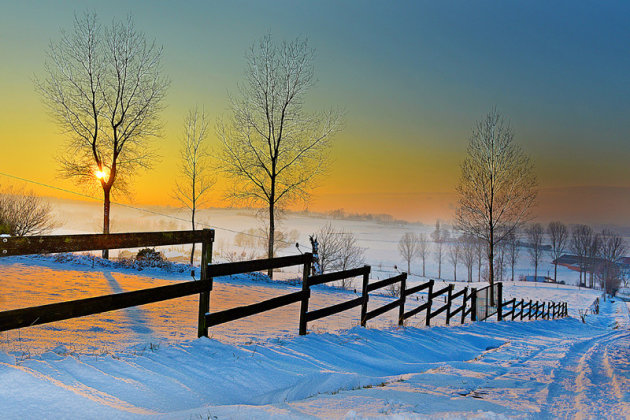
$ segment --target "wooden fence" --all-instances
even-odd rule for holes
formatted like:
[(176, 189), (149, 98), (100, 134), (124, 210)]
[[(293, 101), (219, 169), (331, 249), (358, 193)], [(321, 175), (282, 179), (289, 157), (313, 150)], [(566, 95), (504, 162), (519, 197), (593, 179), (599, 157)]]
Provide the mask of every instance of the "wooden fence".
[[(492, 289), (488, 287), (479, 289), (465, 287), (455, 293), (453, 284), (444, 284), (442, 288), (435, 290), (436, 282), (432, 280), (407, 288), (407, 273), (369, 283), (370, 266), (319, 275), (309, 276), (312, 262), (312, 253), (292, 256), (211, 265), (214, 230), (206, 229), (202, 231), (157, 232), (96, 235), (76, 235), (3, 238), (0, 244), (0, 256), (82, 251), (196, 243), (202, 242), (201, 280), (183, 282), (159, 287), (0, 312), (0, 331), (4, 331), (79, 317), (192, 295), (199, 294), (198, 336), (207, 336), (210, 327), (300, 302), (299, 321), (299, 335), (306, 335), (309, 322), (355, 308), (360, 306), (360, 324), (365, 327), (368, 321), (392, 310), (398, 309), (398, 324), (402, 326), (406, 319), (424, 312), (426, 326), (430, 326), (433, 319), (444, 312), (447, 326), (454, 319), (460, 322), (483, 320), (495, 314), (499, 321), (511, 315), (511, 320), (539, 318), (550, 319), (567, 316), (567, 303), (502, 300), (502, 283), (496, 283)], [(290, 266), (302, 266), (302, 290), (256, 303), (216, 312), (210, 312), (210, 297), (214, 277), (280, 268)], [(327, 307), (309, 311), (311, 287), (354, 277), (362, 277), (361, 294), (353, 299)], [(399, 293), (395, 300), (368, 312), (369, 293), (393, 286)], [(413, 302), (412, 297), (425, 290), (424, 301), (411, 310), (405, 310)]]

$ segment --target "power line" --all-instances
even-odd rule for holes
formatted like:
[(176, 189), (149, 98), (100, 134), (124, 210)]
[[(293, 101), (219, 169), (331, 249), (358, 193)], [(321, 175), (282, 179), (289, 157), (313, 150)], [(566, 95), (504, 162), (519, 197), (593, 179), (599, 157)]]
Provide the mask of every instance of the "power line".
[[(101, 202), (105, 199), (95, 197), (71, 190), (33, 180), (2, 172), (0, 172), (0, 175), (10, 178), (33, 184), (55, 190)], [(161, 213), (159, 212), (122, 203), (111, 201), (112, 204), (127, 208), (152, 214), (188, 223), (191, 220), (184, 219), (179, 217)], [(200, 222), (195, 222), (196, 224), (207, 228), (211, 228), (217, 230), (221, 230), (233, 233), (246, 235), (261, 239), (266, 239), (265, 237), (248, 232), (239, 231), (227, 228)], [(294, 245), (296, 244), (280, 240), (278, 241), (287, 245)], [(309, 249), (301, 245), (297, 244), (299, 247)]]

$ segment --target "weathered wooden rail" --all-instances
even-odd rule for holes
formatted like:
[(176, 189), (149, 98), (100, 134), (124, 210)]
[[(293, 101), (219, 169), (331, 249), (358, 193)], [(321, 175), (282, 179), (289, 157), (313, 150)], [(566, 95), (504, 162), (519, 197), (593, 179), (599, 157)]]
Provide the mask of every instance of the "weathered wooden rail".
[[(211, 265), (214, 230), (206, 229), (201, 231), (148, 232), (140, 233), (46, 236), (11, 238), (0, 238), (0, 257), (4, 256), (130, 248), (197, 243), (202, 243), (201, 279), (140, 290), (0, 312), (0, 332), (90, 315), (192, 295), (199, 294), (198, 336), (207, 336), (210, 327), (291, 305), (300, 303), (299, 334), (304, 335), (310, 322), (360, 306), (360, 324), (365, 327), (368, 321), (393, 310), (398, 309), (398, 324), (403, 325), (405, 320), (425, 311), (425, 326), (431, 326), (431, 320), (444, 313), (447, 325), (455, 318), (461, 323), (484, 320), (496, 314), (497, 319), (550, 319), (566, 316), (568, 312), (567, 303), (519, 301), (514, 298), (503, 302), (501, 283), (479, 289), (465, 287), (455, 293), (453, 284), (444, 284), (442, 288), (435, 290), (436, 282), (432, 280), (407, 288), (407, 273), (369, 283), (370, 265), (343, 271), (311, 276), (312, 253), (291, 256)], [(210, 297), (215, 277), (281, 268), (291, 266), (302, 266), (302, 289), (285, 295), (217, 312), (210, 312)], [(354, 277), (362, 277), (361, 294), (353, 299), (323, 308), (309, 311), (311, 287)], [(368, 310), (369, 294), (396, 285), (399, 293), (396, 299), (375, 309)], [(426, 301), (407, 311), (406, 307), (413, 301), (409, 297), (426, 290)]]

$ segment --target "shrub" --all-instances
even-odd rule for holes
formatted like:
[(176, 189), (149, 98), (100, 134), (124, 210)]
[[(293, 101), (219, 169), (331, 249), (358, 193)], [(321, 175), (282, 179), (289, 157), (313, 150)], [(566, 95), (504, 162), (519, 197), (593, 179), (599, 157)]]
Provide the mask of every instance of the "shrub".
[(159, 263), (165, 261), (165, 259), (161, 253), (155, 250), (155, 248), (144, 248), (139, 250), (135, 257), (136, 261), (151, 262)]
[(53, 218), (51, 206), (31, 191), (27, 192), (22, 188), (15, 188), (0, 188), (0, 234), (9, 234), (13, 236), (39, 235), (47, 233), (55, 227), (56, 223)]

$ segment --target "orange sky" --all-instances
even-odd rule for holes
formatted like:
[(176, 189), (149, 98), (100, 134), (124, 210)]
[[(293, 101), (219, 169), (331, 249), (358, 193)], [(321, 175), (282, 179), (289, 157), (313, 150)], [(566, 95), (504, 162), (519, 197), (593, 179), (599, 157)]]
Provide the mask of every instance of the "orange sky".
[[(630, 123), (628, 101), (630, 94), (630, 63), (626, 48), (630, 39), (625, 10), (583, 5), (567, 11), (540, 3), (503, 5), (491, 15), (463, 1), (456, 10), (437, 3), (406, 2), (391, 8), (386, 2), (367, 4), (359, 11), (349, 3), (326, 2), (316, 5), (277, 2), (260, 8), (255, 2), (245, 7), (232, 4), (157, 5), (140, 1), (116, 5), (88, 2), (104, 21), (132, 13), (139, 29), (164, 46), (164, 72), (172, 81), (162, 116), (163, 136), (154, 142), (161, 157), (152, 170), (137, 175), (131, 200), (135, 204), (175, 205), (171, 197), (184, 115), (194, 105), (204, 106), (212, 122), (227, 112), (228, 92), (234, 92), (244, 70), (244, 53), (254, 40), (273, 29), (275, 39), (291, 39), (304, 34), (317, 51), (316, 70), (317, 84), (308, 97), (307, 108), (315, 110), (336, 106), (346, 110), (346, 128), (335, 137), (330, 175), (321, 179), (308, 208), (316, 210), (343, 208), (352, 212), (390, 213), (399, 218), (428, 221), (437, 216), (448, 217), (454, 203), (453, 194), (471, 127), (494, 106), (511, 120), (517, 140), (534, 159), (541, 187), (540, 218), (568, 216), (623, 223), (630, 212), (627, 196), (630, 185)], [(83, 192), (72, 182), (58, 178), (56, 157), (65, 140), (47, 112), (34, 88), (33, 78), (42, 76), (48, 42), (59, 38), (59, 28), (71, 29), (74, 10), (86, 8), (85, 3), (49, 3), (35, 9), (20, 3), (6, 5), (0, 17), (0, 117), (0, 172)], [(221, 180), (213, 193), (212, 204), (223, 207)], [(594, 208), (593, 197), (609, 208)], [(41, 195), (63, 194), (39, 188)], [(216, 137), (212, 129), (209, 142), (216, 146)], [(0, 185), (9, 181), (0, 175)]]

